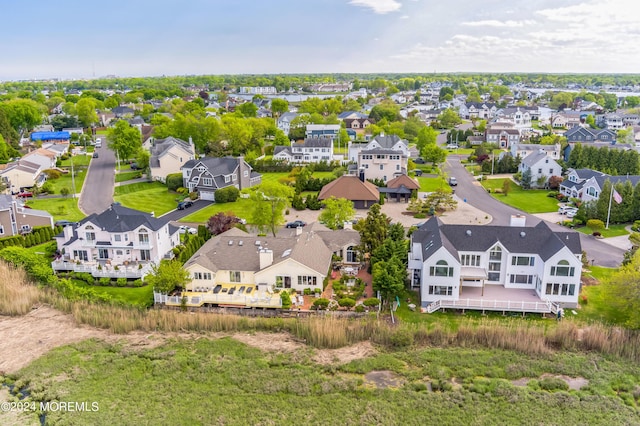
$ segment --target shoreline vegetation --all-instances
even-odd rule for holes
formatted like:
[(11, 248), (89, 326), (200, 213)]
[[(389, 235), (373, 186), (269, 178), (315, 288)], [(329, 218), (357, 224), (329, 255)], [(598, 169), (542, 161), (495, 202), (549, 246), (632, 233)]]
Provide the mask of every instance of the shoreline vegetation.
[(315, 348), (338, 348), (365, 341), (369, 341), (392, 349), (412, 346), (463, 347), (478, 347), (514, 350), (529, 355), (549, 354), (559, 350), (578, 351), (594, 351), (606, 355), (611, 355), (640, 363), (640, 333), (621, 327), (567, 320), (560, 322), (530, 322), (519, 319), (477, 319), (453, 323), (407, 323), (391, 324), (385, 319), (378, 319), (374, 316), (357, 319), (345, 319), (327, 315), (303, 319), (293, 318), (252, 318), (240, 316), (129, 307), (112, 305), (78, 299), (71, 300), (52, 288), (32, 284), (24, 270), (1, 262), (0, 267), (0, 314), (13, 316), (27, 314), (35, 305), (46, 304), (63, 312), (71, 314), (77, 323), (104, 329), (117, 334), (124, 334), (135, 331), (154, 332), (250, 332), (254, 331), (287, 332)]

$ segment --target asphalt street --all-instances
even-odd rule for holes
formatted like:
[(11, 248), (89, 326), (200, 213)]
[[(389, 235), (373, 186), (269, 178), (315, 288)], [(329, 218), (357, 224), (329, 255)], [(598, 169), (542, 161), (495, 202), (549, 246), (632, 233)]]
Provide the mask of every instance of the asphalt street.
[(114, 152), (108, 149), (105, 140), (101, 148), (96, 148), (99, 158), (92, 158), (79, 202), (79, 209), (88, 215), (95, 213), (99, 213), (107, 209), (113, 202), (113, 195), (115, 179), (115, 167), (116, 160)]
[[(455, 193), (461, 200), (485, 212), (493, 217), (492, 225), (509, 225), (512, 215), (520, 214), (526, 216), (526, 226), (534, 226), (541, 221), (538, 217), (528, 214), (495, 200), (463, 166), (460, 161), (462, 156), (448, 155), (445, 166), (445, 170), (449, 176), (455, 176), (458, 182)], [(610, 267), (618, 267), (623, 259), (624, 250), (612, 246), (597, 240), (589, 235), (579, 233), (582, 247), (586, 251), (589, 261), (593, 260), (594, 265)], [(570, 230), (557, 224), (547, 222), (551, 229), (566, 232)]]

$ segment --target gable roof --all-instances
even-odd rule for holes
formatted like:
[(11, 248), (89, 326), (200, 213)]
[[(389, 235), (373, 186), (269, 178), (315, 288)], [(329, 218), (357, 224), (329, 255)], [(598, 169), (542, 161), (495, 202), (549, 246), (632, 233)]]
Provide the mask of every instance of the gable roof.
[(292, 156), (291, 148), (288, 146), (276, 145), (274, 148), (273, 156), (277, 155), (281, 153), (285, 154), (289, 156)]
[(552, 162), (557, 165), (557, 163), (550, 157), (549, 157), (545, 151), (539, 151), (531, 153), (522, 160), (522, 164), (528, 167), (531, 167), (535, 165), (539, 162), (545, 159), (549, 159), (551, 163)]
[(329, 183), (322, 188), (318, 196), (319, 200), (329, 199), (332, 195), (337, 198), (345, 198), (349, 200), (356, 201), (364, 200), (369, 201), (379, 201), (380, 198), (378, 188), (370, 182), (360, 180), (357, 176), (349, 175), (344, 175)]
[(485, 252), (498, 243), (511, 253), (536, 254), (546, 261), (565, 246), (574, 254), (580, 254), (582, 250), (578, 232), (553, 232), (543, 220), (534, 227), (522, 227), (479, 225), (443, 225), (437, 217), (433, 217), (412, 234), (412, 241), (423, 244), (423, 259), (427, 259), (440, 247), (444, 246), (458, 258), (458, 251)]
[(199, 159), (193, 159), (186, 162), (181, 169), (191, 169), (195, 167), (200, 163), (204, 165), (210, 174), (214, 176), (223, 175), (230, 175), (238, 167), (239, 161), (245, 161), (238, 158), (227, 156), (229, 157), (206, 157)]
[(399, 188), (401, 185), (411, 190), (416, 190), (420, 188), (420, 186), (418, 182), (407, 175), (403, 174), (387, 182), (387, 188)]
[[(125, 232), (132, 231), (142, 226), (154, 231), (158, 230), (168, 223), (169, 219), (155, 218), (149, 213), (127, 208), (117, 204), (113, 204), (107, 209), (99, 214), (94, 213), (80, 221), (78, 227), (89, 222), (108, 232)], [(172, 234), (178, 229), (170, 225), (170, 233)]]
[(150, 167), (160, 167), (160, 158), (169, 152), (172, 147), (177, 147), (181, 149), (189, 155), (194, 155), (192, 147), (189, 143), (184, 141), (180, 139), (169, 136), (168, 138), (155, 140), (153, 145), (150, 151)]
[(404, 145), (408, 146), (408, 142), (396, 135), (378, 135), (371, 140), (376, 141), (382, 148), (391, 149), (397, 142), (401, 141)]
[(321, 147), (325, 148), (330, 147), (333, 143), (331, 139), (327, 138), (305, 138), (303, 142), (293, 143), (291, 147), (316, 147), (320, 148)]

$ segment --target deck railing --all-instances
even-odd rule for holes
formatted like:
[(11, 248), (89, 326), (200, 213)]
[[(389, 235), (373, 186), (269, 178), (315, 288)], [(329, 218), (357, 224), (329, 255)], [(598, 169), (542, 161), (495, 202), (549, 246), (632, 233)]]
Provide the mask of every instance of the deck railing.
[(478, 310), (522, 312), (543, 313), (557, 313), (558, 305), (549, 301), (550, 300), (532, 302), (522, 301), (496, 300), (475, 299), (461, 299), (457, 300), (439, 300), (428, 305), (426, 308), (427, 313), (432, 313), (440, 309), (446, 308), (463, 309)]
[[(282, 308), (282, 301), (280, 297), (259, 293), (255, 295), (235, 295), (207, 293), (196, 296), (186, 296), (186, 306), (191, 307), (199, 307), (204, 304), (227, 305), (234, 305), (250, 307)], [(179, 296), (170, 296), (160, 293), (154, 292), (154, 303), (159, 304), (165, 304), (171, 306), (183, 306), (183, 297)]]
[(99, 278), (103, 277), (118, 278), (142, 278), (151, 273), (151, 264), (142, 264), (142, 269), (138, 266), (127, 266), (123, 265), (119, 266), (117, 270), (113, 267), (109, 266), (110, 267), (105, 266), (100, 268), (96, 265), (78, 264), (72, 261), (53, 261), (51, 264), (53, 271), (67, 271), (91, 273), (92, 276)]

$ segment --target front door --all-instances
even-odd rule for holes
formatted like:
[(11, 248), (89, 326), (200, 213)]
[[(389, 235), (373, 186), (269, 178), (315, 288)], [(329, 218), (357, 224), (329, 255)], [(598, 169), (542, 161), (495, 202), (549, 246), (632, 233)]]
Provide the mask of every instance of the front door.
[(98, 249), (98, 255), (99, 259), (107, 259), (109, 258), (108, 253), (108, 249), (107, 249), (102, 248)]
[(150, 250), (140, 250), (141, 258), (142, 261), (147, 261), (151, 260)]

